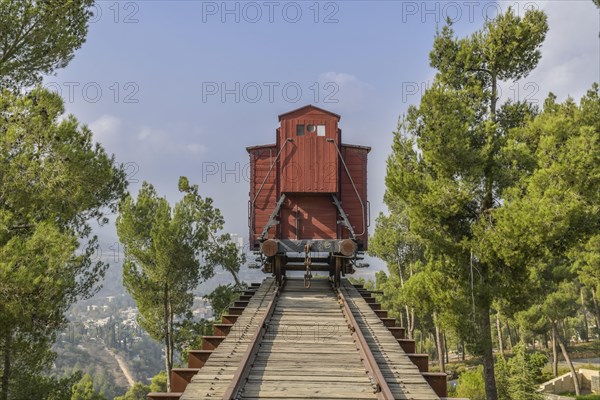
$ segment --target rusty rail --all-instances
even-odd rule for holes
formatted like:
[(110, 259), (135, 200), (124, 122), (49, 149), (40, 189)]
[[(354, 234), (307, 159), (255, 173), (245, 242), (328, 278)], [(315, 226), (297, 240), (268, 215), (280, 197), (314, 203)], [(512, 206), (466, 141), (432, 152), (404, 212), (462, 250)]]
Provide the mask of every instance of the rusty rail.
[(349, 327), (355, 340), (364, 365), (370, 377), (374, 382), (377, 398), (381, 400), (393, 400), (394, 397), (388, 385), (366, 340), (353, 314), (345, 297), (340, 288), (335, 288), (335, 289), (342, 304), (342, 309), (349, 323)]
[(236, 399), (239, 392), (243, 387), (249, 374), (250, 370), (268, 326), (268, 322), (274, 312), (277, 299), (285, 284), (285, 279), (282, 287), (277, 287), (270, 300), (266, 310), (259, 323), (257, 331), (252, 339), (243, 355), (239, 365), (232, 379), (223, 396), (223, 400), (232, 400)]

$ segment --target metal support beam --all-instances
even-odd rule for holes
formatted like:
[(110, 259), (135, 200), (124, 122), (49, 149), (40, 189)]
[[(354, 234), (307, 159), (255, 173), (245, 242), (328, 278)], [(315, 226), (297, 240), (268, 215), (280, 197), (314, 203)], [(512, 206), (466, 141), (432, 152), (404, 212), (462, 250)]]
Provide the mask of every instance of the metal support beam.
[(269, 229), (273, 226), (278, 224), (280, 222), (276, 220), (276, 217), (286, 197), (285, 194), (282, 194), (279, 199), (273, 211), (270, 216), (268, 221), (263, 230), (260, 237), (259, 236), (259, 240), (264, 240), (267, 235)]
[(340, 202), (335, 194), (332, 194), (333, 201), (339, 212), (341, 217), (342, 217), (342, 221), (338, 221), (338, 223), (342, 223), (349, 231), (352, 239), (356, 240), (356, 236), (353, 228), (348, 219), (346, 214), (343, 209)]

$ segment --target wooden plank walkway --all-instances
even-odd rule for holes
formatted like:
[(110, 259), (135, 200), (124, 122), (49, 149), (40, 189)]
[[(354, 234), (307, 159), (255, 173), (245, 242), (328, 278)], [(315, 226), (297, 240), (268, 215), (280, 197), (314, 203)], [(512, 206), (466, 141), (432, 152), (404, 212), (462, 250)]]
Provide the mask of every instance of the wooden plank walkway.
[[(239, 370), (244, 355), (259, 329), (259, 324), (266, 314), (268, 304), (275, 299), (273, 312), (267, 323), (267, 328), (261, 342), (248, 367), (247, 378), (241, 381), (236, 399), (381, 399), (381, 392), (376, 393), (374, 380), (367, 370), (356, 339), (344, 314), (337, 294), (326, 279), (313, 279), (311, 289), (304, 289), (302, 279), (288, 279), (282, 291), (275, 298), (276, 285), (273, 278), (268, 278), (261, 285), (231, 329), (229, 334), (210, 356), (205, 364), (187, 386), (180, 400), (222, 399)], [(377, 364), (395, 399), (433, 400), (438, 398), (393, 336), (354, 287), (344, 279), (340, 289)]]
[(223, 394), (239, 365), (243, 355), (254, 336), (261, 318), (276, 288), (275, 279), (267, 278), (263, 282), (233, 326), (224, 341), (212, 353), (199, 373), (194, 376), (180, 399), (185, 400), (215, 399), (222, 398)]
[(378, 364), (386, 379), (395, 399), (437, 400), (439, 398), (423, 377), (416, 366), (412, 362), (389, 330), (353, 286), (344, 278), (339, 289), (345, 296), (356, 320), (369, 344), (371, 351), (377, 360)]
[(324, 279), (314, 279), (310, 289), (305, 289), (302, 280), (289, 279), (277, 303), (269, 329), (252, 368), (248, 381), (241, 392), (241, 399), (274, 399), (278, 398), (299, 399), (375, 399), (374, 388), (361, 361), (360, 355), (334, 293), (328, 281)]

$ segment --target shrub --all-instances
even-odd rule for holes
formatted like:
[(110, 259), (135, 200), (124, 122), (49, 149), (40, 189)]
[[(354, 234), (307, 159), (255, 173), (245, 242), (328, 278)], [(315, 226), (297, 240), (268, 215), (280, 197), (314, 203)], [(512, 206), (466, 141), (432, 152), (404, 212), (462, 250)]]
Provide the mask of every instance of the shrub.
[(475, 369), (467, 371), (461, 374), (458, 380), (456, 391), (456, 396), (462, 398), (468, 398), (471, 400), (486, 400), (483, 372), (483, 367), (480, 366)]

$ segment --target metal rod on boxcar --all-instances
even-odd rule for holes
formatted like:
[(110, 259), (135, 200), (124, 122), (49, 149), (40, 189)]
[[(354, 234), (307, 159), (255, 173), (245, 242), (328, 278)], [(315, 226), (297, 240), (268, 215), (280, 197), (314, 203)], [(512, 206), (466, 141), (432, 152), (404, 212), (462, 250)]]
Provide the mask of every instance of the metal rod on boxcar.
[(365, 207), (361, 197), (360, 196), (357, 189), (351, 176), (348, 168), (343, 158), (338, 145), (335, 139), (329, 138), (328, 137), (327, 142), (334, 143), (338, 154), (341, 161), (350, 180), (352, 184), (354, 190), (361, 205), (363, 229), (363, 232), (356, 236), (363, 236), (366, 230)]
[[(271, 165), (263, 181), (252, 202), (251, 214), (253, 217), (255, 204), (259, 194), (262, 190), (273, 168), (277, 162), (279, 158), (281, 153), (287, 144), (289, 142), (293, 142), (293, 138), (287, 138), (286, 140), (279, 151), (275, 159)], [(253, 220), (251, 220), (251, 227), (253, 223)]]

